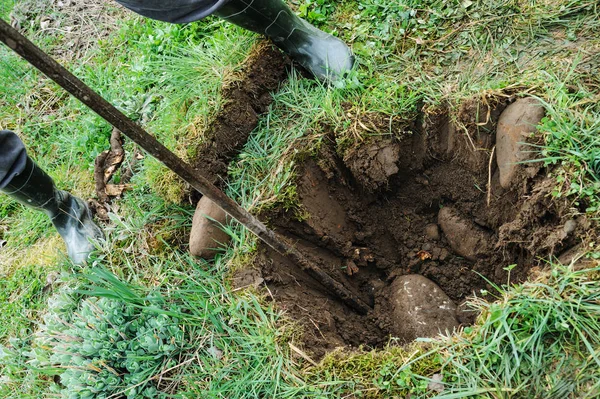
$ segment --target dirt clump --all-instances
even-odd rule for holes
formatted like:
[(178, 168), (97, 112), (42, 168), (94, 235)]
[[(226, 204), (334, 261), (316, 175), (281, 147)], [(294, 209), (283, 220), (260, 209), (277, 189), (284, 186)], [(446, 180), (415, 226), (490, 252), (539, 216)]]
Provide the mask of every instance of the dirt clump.
[[(378, 347), (394, 337), (404, 342), (473, 321), (475, 315), (462, 305), (466, 297), (494, 289), (488, 282), (501, 285), (509, 281), (508, 265), (517, 265), (510, 271), (510, 282), (525, 281), (531, 268), (544, 266), (539, 259), (552, 255), (559, 255), (579, 243), (586, 224), (574, 216), (568, 202), (550, 196), (555, 183), (548, 178), (540, 166), (534, 175), (518, 174), (520, 180), (506, 188), (501, 186), (496, 159), (490, 159), (496, 141), (495, 130), (502, 111), (487, 108), (483, 113), (467, 111), (477, 109), (472, 103), (458, 114), (466, 130), (456, 127), (456, 119), (442, 113), (424, 120), (411, 134), (389, 135), (366, 143), (343, 159), (338, 156), (334, 139), (322, 147), (317, 160), (309, 159), (301, 166), (297, 183), (301, 212), (279, 210), (269, 216), (271, 225), (323, 269), (374, 308), (367, 316), (359, 316), (283, 257), (263, 247), (256, 263), (274, 300), (304, 327), (304, 350), (317, 358), (339, 345)], [(411, 305), (413, 310), (420, 307), (425, 314), (437, 289), (449, 298), (447, 316), (433, 315), (427, 331), (402, 327), (414, 321), (404, 309), (402, 317), (390, 298), (395, 284), (411, 274), (432, 282), (419, 289), (420, 304)], [(507, 104), (502, 102), (496, 105), (503, 111)]]
[(358, 147), (348, 155), (345, 162), (353, 174), (363, 187), (371, 190), (375, 190), (387, 184), (390, 177), (394, 175), (399, 171), (398, 164), (400, 153), (400, 148), (398, 143), (389, 138), (381, 138), (372, 142), (367, 145)]

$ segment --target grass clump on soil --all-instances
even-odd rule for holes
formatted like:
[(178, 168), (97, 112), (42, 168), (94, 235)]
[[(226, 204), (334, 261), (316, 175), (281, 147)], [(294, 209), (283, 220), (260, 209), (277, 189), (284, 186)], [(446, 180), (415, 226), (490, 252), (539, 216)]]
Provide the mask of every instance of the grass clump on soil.
[(352, 394), (356, 397), (372, 398), (389, 397), (399, 397), (412, 394), (417, 397), (426, 395), (430, 379), (442, 366), (442, 357), (434, 350), (428, 351), (428, 346), (420, 344), (404, 347), (397, 346), (392, 343), (387, 347), (376, 351), (360, 352), (333, 352), (327, 355), (312, 374), (316, 380), (329, 379), (343, 382), (336, 388), (338, 397)]
[(542, 149), (541, 156), (546, 165), (560, 165), (556, 173), (556, 179), (559, 185), (554, 194), (558, 197), (564, 195), (571, 196), (577, 199), (576, 206), (585, 205), (585, 212), (597, 215), (600, 211), (600, 117), (600, 108), (598, 104), (598, 94), (589, 91), (584, 87), (580, 87), (575, 94), (569, 93), (569, 89), (560, 81), (556, 79), (549, 79), (554, 83), (551, 92), (552, 101), (546, 100), (542, 101), (547, 114), (538, 129), (546, 138), (546, 146)]
[(340, 94), (336, 91), (329, 91), (326, 87), (303, 79), (292, 73), (288, 80), (278, 93), (274, 94), (268, 115), (260, 121), (235, 163), (230, 166), (228, 176), (229, 182), (227, 192), (243, 206), (254, 213), (263, 212), (281, 203), (286, 209), (296, 207), (296, 196), (293, 182), (295, 165), (294, 159), (317, 145), (322, 138), (318, 122), (335, 113), (331, 108)]
[(517, 286), (498, 288), (499, 301), (492, 303), (480, 300), (471, 301), (473, 306), (481, 312), (480, 322), (455, 338), (456, 342), (441, 352), (449, 364), (444, 378), (448, 379), (449, 392), (440, 397), (466, 397), (470, 396), (491, 397), (529, 398), (536, 397), (591, 398), (600, 396), (600, 383), (596, 377), (600, 361), (597, 350), (600, 346), (600, 309), (598, 303), (600, 296), (599, 264), (595, 261), (595, 266), (579, 270), (575, 264), (564, 266), (557, 264), (551, 265), (551, 271), (532, 281)]

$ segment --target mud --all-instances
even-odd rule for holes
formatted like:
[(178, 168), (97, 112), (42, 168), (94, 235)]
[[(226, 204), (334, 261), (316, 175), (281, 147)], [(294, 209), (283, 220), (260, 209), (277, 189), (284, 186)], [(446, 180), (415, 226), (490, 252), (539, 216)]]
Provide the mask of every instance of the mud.
[(237, 155), (247, 140), (249, 135), (257, 125), (259, 116), (267, 110), (272, 100), (272, 94), (287, 77), (287, 69), (290, 65), (290, 60), (280, 51), (270, 44), (264, 44), (250, 58), (244, 70), (242, 79), (223, 91), (224, 106), (218, 113), (206, 134), (202, 143), (198, 146), (194, 167), (198, 170), (213, 183), (218, 184), (223, 182), (227, 174), (227, 167), (232, 158)]
[[(404, 343), (411, 338), (392, 334), (391, 327), (395, 322), (390, 311), (389, 287), (397, 276), (419, 274), (433, 281), (458, 305), (457, 318), (463, 324), (471, 323), (476, 315), (461, 306), (465, 298), (475, 293), (481, 297), (483, 289), (494, 291), (486, 280), (502, 285), (509, 281), (508, 265), (517, 264), (510, 274), (511, 283), (527, 279), (530, 269), (542, 266), (540, 259), (551, 255), (558, 256), (578, 244), (586, 228), (585, 219), (571, 219), (569, 204), (550, 196), (555, 182), (546, 179), (546, 171), (539, 167), (519, 177), (520, 181), (507, 190), (500, 185), (496, 163), (490, 159), (495, 141), (495, 124), (506, 102), (499, 102), (490, 107), (474, 103), (465, 105), (458, 113), (459, 127), (446, 111), (415, 125), (412, 134), (374, 138), (342, 159), (337, 155), (334, 136), (316, 159), (308, 159), (302, 166), (297, 183), (302, 212), (278, 211), (270, 216), (271, 225), (294, 242), (304, 253), (375, 308), (368, 316), (361, 317), (324, 291), (322, 287), (285, 259), (266, 248), (261, 249), (257, 265), (273, 299), (304, 328), (304, 349), (316, 359), (338, 346), (359, 346), (376, 347), (388, 342), (391, 334)], [(306, 215), (298, 221), (297, 214)]]

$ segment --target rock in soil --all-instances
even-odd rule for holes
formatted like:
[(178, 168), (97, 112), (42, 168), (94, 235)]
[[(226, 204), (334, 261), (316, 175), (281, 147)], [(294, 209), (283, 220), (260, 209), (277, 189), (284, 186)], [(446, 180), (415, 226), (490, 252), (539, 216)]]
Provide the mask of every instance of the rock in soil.
[(252, 287), (256, 288), (260, 286), (264, 281), (261, 271), (253, 268), (247, 268), (236, 271), (233, 276), (233, 285), (235, 289), (242, 289)]
[(425, 235), (430, 239), (436, 241), (438, 241), (440, 238), (439, 228), (437, 224), (432, 223), (427, 225), (426, 224), (424, 231), (425, 231)]
[(427, 386), (428, 390), (434, 391), (440, 393), (444, 391), (443, 377), (442, 374), (434, 374), (431, 379)]
[(531, 98), (524, 98), (516, 101), (505, 109), (501, 115), (498, 124), (496, 136), (496, 150), (497, 162), (499, 169), (499, 176), (501, 186), (506, 189), (510, 188), (514, 181), (520, 167), (519, 163), (528, 159), (526, 142), (536, 130), (536, 127), (544, 116), (544, 109), (537, 99)]
[(471, 221), (461, 216), (458, 211), (448, 206), (441, 209), (438, 214), (438, 222), (448, 242), (455, 253), (469, 260), (474, 261), (488, 253), (491, 247), (491, 235)]
[(192, 255), (201, 257), (205, 259), (211, 259), (226, 246), (230, 240), (230, 236), (222, 230), (222, 225), (227, 224), (227, 214), (207, 197), (202, 197), (198, 203), (193, 219), (192, 228), (190, 236), (190, 251)]
[(392, 334), (409, 341), (421, 337), (435, 337), (442, 333), (451, 332), (459, 326), (456, 316), (456, 306), (446, 294), (432, 281), (420, 275), (406, 275), (395, 279), (390, 287), (389, 298), (392, 313), (390, 327)]

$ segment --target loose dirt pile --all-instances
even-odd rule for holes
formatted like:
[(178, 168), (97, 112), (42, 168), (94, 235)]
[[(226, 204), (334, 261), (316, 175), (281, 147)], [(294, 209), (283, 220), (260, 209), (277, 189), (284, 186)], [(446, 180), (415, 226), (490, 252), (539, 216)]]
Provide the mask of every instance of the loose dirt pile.
[[(298, 191), (305, 218), (297, 220), (296, 213), (281, 211), (271, 216), (271, 223), (333, 277), (342, 282), (375, 308), (368, 316), (359, 316), (324, 291), (322, 287), (285, 259), (266, 248), (262, 248), (254, 281), (265, 281), (275, 301), (304, 327), (305, 349), (317, 357), (338, 346), (381, 346), (392, 336), (406, 342), (420, 336), (433, 336), (442, 331), (473, 322), (474, 315), (459, 305), (466, 297), (491, 288), (486, 279), (499, 285), (509, 281), (508, 265), (516, 265), (509, 275), (512, 282), (526, 279), (531, 268), (540, 264), (540, 258), (559, 255), (578, 243), (577, 237), (589, 227), (585, 219), (571, 217), (569, 205), (550, 196), (555, 183), (538, 164), (512, 163), (515, 154), (523, 160), (536, 125), (544, 114), (538, 104), (529, 100), (519, 100), (505, 111), (506, 102), (490, 107), (474, 103), (463, 106), (455, 122), (445, 113), (414, 126), (413, 132), (399, 137), (376, 137), (341, 158), (336, 154), (333, 139), (316, 160), (308, 160), (303, 164), (298, 183)], [(501, 161), (511, 154), (511, 161), (499, 164), (495, 154)]]

